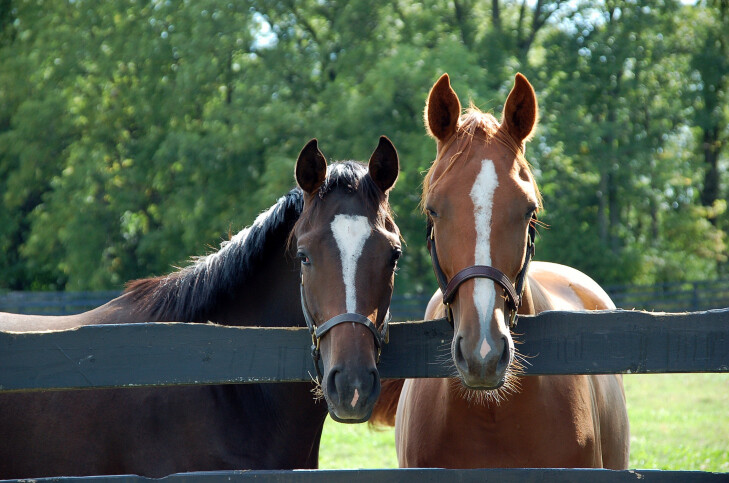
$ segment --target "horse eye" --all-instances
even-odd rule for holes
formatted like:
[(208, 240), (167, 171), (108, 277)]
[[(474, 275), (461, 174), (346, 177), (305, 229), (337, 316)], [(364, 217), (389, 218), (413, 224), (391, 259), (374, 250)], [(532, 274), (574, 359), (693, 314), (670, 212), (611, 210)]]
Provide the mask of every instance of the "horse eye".
[(438, 217), (438, 213), (436, 211), (429, 207), (426, 207), (426, 211), (428, 214), (430, 216), (434, 218)]
[(394, 266), (402, 255), (402, 250), (399, 248), (394, 248), (392, 254), (391, 260), (391, 264)]
[(310, 263), (311, 263), (309, 258), (304, 252), (300, 251), (297, 253), (297, 257), (300, 259), (302, 264), (305, 265), (310, 265)]
[(526, 219), (528, 220), (535, 216), (536, 213), (538, 209), (539, 208), (535, 206), (531, 206), (526, 213), (525, 218)]

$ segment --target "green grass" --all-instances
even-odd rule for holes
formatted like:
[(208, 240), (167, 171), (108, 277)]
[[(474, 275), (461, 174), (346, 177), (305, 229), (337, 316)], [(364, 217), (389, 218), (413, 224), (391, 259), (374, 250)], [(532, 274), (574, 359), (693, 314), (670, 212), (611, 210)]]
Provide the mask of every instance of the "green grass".
[(636, 468), (680, 469), (729, 472), (729, 374), (667, 374), (663, 375), (633, 375), (624, 377), (631, 428), (631, 445), (630, 466)]
[(322, 469), (390, 468), (398, 468), (394, 440), (394, 429), (371, 429), (369, 424), (347, 424), (337, 423), (327, 416), (321, 442), (319, 464)]
[[(630, 468), (645, 468), (729, 472), (729, 374), (667, 374), (663, 375), (630, 375), (624, 377), (631, 430)], [(328, 469), (343, 468), (397, 468), (393, 430), (371, 430), (367, 424), (351, 425), (337, 423), (328, 418), (324, 428), (320, 453), (320, 467)]]

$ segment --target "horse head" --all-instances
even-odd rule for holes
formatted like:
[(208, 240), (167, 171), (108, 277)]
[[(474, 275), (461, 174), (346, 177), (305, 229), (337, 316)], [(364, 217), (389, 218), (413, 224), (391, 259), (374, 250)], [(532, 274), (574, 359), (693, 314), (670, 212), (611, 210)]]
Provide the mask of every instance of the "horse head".
[(534, 130), (537, 119), (537, 100), (533, 89), (525, 77), (519, 73), (504, 106), (501, 124), (492, 116), (472, 107), (461, 116), (461, 105), (445, 73), (430, 90), (425, 111), (425, 121), (428, 132), (437, 141), (437, 156), (425, 178), (422, 203), (428, 217), (430, 250), (441, 287), (445, 312), (454, 327), (451, 354), (460, 378), (467, 387), (475, 389), (498, 389), (507, 379), (514, 362), (514, 345), (509, 322), (515, 319), (526, 277), (526, 266), (531, 256), (530, 244), (533, 240), (533, 228), (541, 198), (528, 164), (524, 157), (524, 145)]
[[(388, 193), (399, 175), (399, 162), (395, 148), (386, 137), (382, 137), (367, 166), (352, 162), (336, 163), (329, 167), (315, 140), (310, 141), (302, 150), (296, 163), (296, 181), (305, 194), (302, 214), (294, 229), (297, 253), (301, 261), (301, 289), (302, 307), (313, 337), (313, 350), (322, 390), (333, 419), (342, 422), (361, 422), (369, 418), (380, 391), (380, 383), (377, 365), (382, 344), (386, 341), (390, 301), (394, 284), (394, 271), (401, 252), (400, 233), (391, 216), (388, 201)], [(324, 369), (319, 369), (319, 356)]]

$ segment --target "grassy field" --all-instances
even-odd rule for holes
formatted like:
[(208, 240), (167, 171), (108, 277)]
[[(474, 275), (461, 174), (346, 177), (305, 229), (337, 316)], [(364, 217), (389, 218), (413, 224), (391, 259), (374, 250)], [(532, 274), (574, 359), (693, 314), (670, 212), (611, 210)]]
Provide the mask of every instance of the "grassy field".
[[(631, 428), (631, 445), (630, 468), (678, 469), (729, 472), (729, 374), (668, 374), (664, 375), (632, 375), (624, 377)], [(354, 425), (339, 424), (328, 418), (324, 430), (320, 453), (320, 467), (329, 469), (340, 468), (393, 468), (397, 466), (394, 444), (394, 430), (372, 430), (366, 424)]]

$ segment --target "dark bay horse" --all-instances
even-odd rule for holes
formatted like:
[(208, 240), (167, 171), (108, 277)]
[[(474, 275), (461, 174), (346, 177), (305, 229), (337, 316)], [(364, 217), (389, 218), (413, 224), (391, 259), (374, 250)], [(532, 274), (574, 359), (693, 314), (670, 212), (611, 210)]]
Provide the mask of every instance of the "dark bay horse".
[[(426, 320), (447, 316), (455, 328), (450, 347), (455, 378), (407, 380), (402, 387), (395, 424), (398, 456), (401, 467), (601, 467), (617, 469), (628, 467), (629, 431), (622, 379), (619, 375), (518, 376), (520, 366), (510, 328), (516, 314), (536, 314), (546, 310), (590, 310), (615, 308), (606, 293), (588, 276), (567, 266), (530, 261), (537, 213), (541, 206), (540, 194), (524, 153), (525, 144), (533, 132), (537, 119), (537, 100), (533, 89), (525, 77), (519, 74), (505, 104), (501, 122), (471, 106), (462, 116), (460, 103), (445, 74), (430, 91), (425, 112), (427, 130), (437, 143), (437, 156), (425, 178), (422, 202), (428, 217), (430, 254), (441, 289), (432, 298), (425, 313)], [(383, 387), (383, 398), (397, 393), (399, 386), (394, 382)]]
[(327, 404), (312, 397), (312, 383), (290, 383), (115, 389), (0, 394), (0, 478), (132, 474), (160, 477), (171, 473), (204, 470), (317, 468), (320, 437), (327, 410), (339, 421), (356, 422), (368, 419), (381, 388), (375, 362), (394, 284), (394, 268), (401, 252), (399, 232), (389, 210), (388, 193), (399, 173), (398, 155), (388, 138), (382, 137), (367, 166), (348, 161), (328, 166), (314, 139), (301, 151), (296, 166), (296, 187), (215, 252), (168, 276), (131, 282), (123, 295), (94, 310), (74, 316), (49, 317), (0, 314), (0, 329), (8, 331), (60, 330), (84, 325), (154, 321), (212, 322), (237, 326), (260, 324), (304, 326), (306, 316), (317, 327), (323, 368), (322, 388)]

